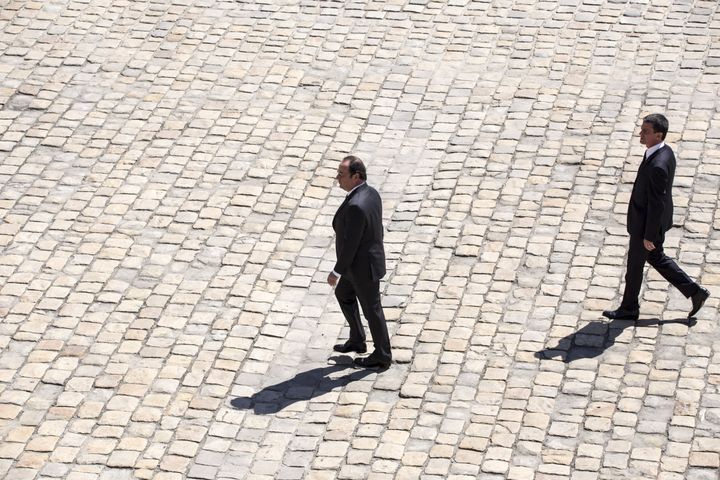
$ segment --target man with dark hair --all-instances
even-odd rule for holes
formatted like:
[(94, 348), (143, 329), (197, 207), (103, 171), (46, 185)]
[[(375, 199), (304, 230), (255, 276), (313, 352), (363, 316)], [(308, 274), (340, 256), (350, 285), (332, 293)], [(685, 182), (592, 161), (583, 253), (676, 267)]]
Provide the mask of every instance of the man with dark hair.
[(627, 222), (627, 230), (630, 235), (624, 293), (620, 307), (616, 310), (603, 311), (603, 316), (612, 319), (637, 320), (639, 316), (639, 303), (638, 299), (641, 287), (644, 267), (646, 261), (687, 298), (691, 299), (692, 305), (688, 318), (692, 318), (701, 308), (709, 296), (709, 292), (695, 282), (671, 259), (664, 253), (662, 247), (666, 231), (672, 227), (673, 203), (671, 193), (676, 165), (676, 160), (672, 149), (663, 142), (670, 126), (668, 120), (661, 114), (651, 114), (644, 118), (640, 132), (640, 143), (646, 146), (645, 156), (638, 170), (628, 207)]
[(350, 156), (345, 157), (343, 161), (347, 161), (350, 177), (353, 177), (353, 175), (358, 174), (360, 179), (364, 181), (367, 181), (366, 169), (364, 164), (358, 157), (350, 155)]
[(382, 204), (378, 191), (366, 184), (366, 169), (362, 161), (354, 156), (346, 156), (340, 164), (336, 178), (341, 188), (349, 193), (335, 214), (332, 225), (336, 235), (336, 249), (337, 261), (326, 282), (335, 288), (335, 294), (350, 329), (349, 339), (346, 343), (335, 345), (333, 350), (344, 353), (351, 352), (363, 353), (367, 352), (365, 332), (360, 317), (358, 302), (368, 323), (375, 350), (367, 357), (354, 359), (354, 363), (363, 367), (389, 368), (392, 360), (389, 337), (380, 299), (379, 281), (386, 273), (384, 248), (383, 243)]

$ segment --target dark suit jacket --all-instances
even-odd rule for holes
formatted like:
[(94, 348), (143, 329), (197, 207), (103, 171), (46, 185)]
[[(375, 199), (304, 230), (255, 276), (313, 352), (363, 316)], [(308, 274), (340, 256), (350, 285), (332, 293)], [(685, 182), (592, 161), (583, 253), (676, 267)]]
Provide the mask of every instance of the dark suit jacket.
[(348, 196), (335, 214), (332, 225), (336, 235), (336, 247), (337, 261), (334, 268), (335, 272), (341, 275), (348, 275), (350, 280), (359, 281), (368, 280), (379, 281), (386, 273), (384, 248), (383, 243), (382, 208), (381, 198), (375, 189), (365, 183), (358, 187)]
[(661, 242), (665, 232), (672, 227), (673, 210), (672, 187), (676, 165), (675, 157), (671, 148), (665, 145), (642, 162), (638, 170), (629, 203), (627, 218), (627, 231), (632, 236), (639, 236), (654, 243)]

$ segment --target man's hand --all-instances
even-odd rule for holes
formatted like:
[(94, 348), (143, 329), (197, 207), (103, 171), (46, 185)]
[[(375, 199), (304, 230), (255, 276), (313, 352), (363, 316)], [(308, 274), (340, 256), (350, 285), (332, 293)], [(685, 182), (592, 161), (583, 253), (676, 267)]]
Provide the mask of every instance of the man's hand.
[(648, 240), (644, 239), (643, 242), (643, 244), (646, 250), (648, 251), (652, 251), (656, 248), (655, 247), (654, 243)]
[(330, 286), (335, 287), (337, 283), (338, 279), (337, 275), (336, 277), (332, 272), (328, 274), (327, 281), (327, 282)]

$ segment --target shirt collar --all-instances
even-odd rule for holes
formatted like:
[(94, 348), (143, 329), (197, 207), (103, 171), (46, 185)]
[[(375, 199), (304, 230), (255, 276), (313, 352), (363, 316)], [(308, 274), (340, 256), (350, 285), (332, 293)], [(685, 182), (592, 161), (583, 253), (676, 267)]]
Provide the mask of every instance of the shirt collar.
[(664, 140), (659, 143), (651, 147), (646, 150), (645, 157), (646, 159), (650, 157), (653, 154), (660, 149), (665, 146)]

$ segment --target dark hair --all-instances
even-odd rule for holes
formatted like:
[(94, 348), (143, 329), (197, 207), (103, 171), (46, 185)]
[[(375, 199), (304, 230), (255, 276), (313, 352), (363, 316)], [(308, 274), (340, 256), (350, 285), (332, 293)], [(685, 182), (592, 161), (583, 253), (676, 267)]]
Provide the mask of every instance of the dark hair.
[(353, 155), (349, 155), (351, 156), (346, 156), (343, 160), (343, 162), (348, 162), (348, 167), (350, 177), (357, 173), (362, 180), (367, 180), (366, 168), (362, 160), (357, 157)]
[(654, 133), (662, 133), (662, 139), (664, 140), (669, 129), (669, 123), (667, 119), (664, 115), (660, 114), (650, 114), (643, 119), (643, 123), (647, 123), (652, 126)]

